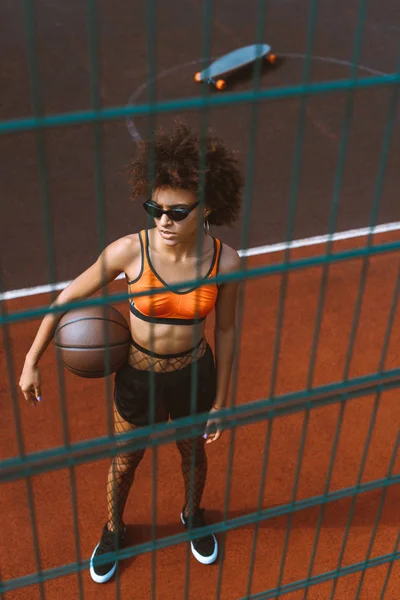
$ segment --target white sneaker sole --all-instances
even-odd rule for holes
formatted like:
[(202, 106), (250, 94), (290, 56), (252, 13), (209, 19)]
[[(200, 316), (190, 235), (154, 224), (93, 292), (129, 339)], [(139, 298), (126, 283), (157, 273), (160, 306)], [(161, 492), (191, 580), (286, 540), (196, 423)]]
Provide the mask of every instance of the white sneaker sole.
[[(200, 563), (205, 564), (211, 564), (216, 561), (218, 554), (218, 543), (213, 533), (212, 535), (214, 542), (214, 551), (212, 555), (206, 557), (198, 553), (194, 547), (193, 542), (191, 542), (191, 550), (193, 555)], [(185, 525), (185, 521), (184, 520), (182, 512), (181, 515), (181, 520), (183, 525)]]
[(93, 552), (90, 561), (90, 573), (92, 580), (96, 582), (97, 583), (105, 583), (111, 579), (114, 575), (116, 570), (117, 563), (116, 562), (110, 571), (104, 575), (99, 575), (94, 571), (93, 564), (93, 559), (98, 547), (99, 547), (100, 543), (101, 542), (99, 542)]

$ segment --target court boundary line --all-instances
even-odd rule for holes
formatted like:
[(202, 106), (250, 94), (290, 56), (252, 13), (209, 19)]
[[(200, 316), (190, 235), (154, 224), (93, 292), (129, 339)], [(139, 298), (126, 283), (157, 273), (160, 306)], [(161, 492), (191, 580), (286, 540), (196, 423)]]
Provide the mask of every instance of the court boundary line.
[[(289, 241), (267, 245), (259, 246), (245, 250), (238, 250), (240, 257), (249, 257), (275, 253), (287, 250), (324, 244), (330, 241), (339, 241), (372, 235), (391, 232), (400, 230), (400, 221), (374, 226), (348, 230), (331, 234), (327, 234)], [(34, 296), (62, 290), (70, 284), (72, 280), (52, 284), (48, 284), (25, 288), (16, 289), (0, 293), (0, 302), (17, 299), (23, 297)], [(124, 279), (124, 274), (120, 274), (114, 281)]]

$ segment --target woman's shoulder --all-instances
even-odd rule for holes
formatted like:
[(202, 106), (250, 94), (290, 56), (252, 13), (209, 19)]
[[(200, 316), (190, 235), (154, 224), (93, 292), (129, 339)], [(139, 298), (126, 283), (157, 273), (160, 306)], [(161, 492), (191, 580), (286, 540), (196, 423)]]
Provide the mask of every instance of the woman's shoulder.
[(219, 240), (220, 246), (220, 252), (219, 269), (218, 269), (220, 273), (229, 273), (237, 271), (240, 269), (240, 257), (238, 253), (235, 249)]
[(107, 254), (110, 256), (117, 258), (117, 257), (121, 260), (131, 260), (137, 255), (141, 252), (141, 248), (140, 233), (132, 233), (117, 239), (110, 244), (107, 248)]
[(132, 267), (137, 261), (141, 254), (141, 242), (139, 233), (132, 233), (117, 239), (107, 246), (104, 252), (104, 257), (105, 255), (108, 264), (113, 266), (120, 272), (130, 273), (133, 267)]

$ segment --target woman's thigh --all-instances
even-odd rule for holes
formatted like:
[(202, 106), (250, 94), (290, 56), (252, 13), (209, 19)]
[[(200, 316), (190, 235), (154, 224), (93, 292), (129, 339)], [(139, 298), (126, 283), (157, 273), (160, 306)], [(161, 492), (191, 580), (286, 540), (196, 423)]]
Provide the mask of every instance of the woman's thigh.
[(143, 457), (145, 451), (148, 443), (148, 435), (140, 445), (132, 448), (130, 439), (119, 439), (119, 437), (123, 435), (138, 429), (139, 427), (125, 420), (120, 414), (114, 403), (114, 432), (117, 440), (116, 442), (118, 450), (117, 456), (122, 457), (126, 457), (135, 455)]
[(196, 414), (207, 412), (210, 410), (215, 400), (216, 390), (216, 372), (213, 354), (210, 347), (207, 351), (197, 363), (186, 367), (181, 372), (177, 371), (174, 375), (176, 376), (174, 385), (168, 387), (165, 394), (165, 402), (169, 413), (172, 420), (174, 420)]
[(118, 428), (128, 427), (128, 431), (130, 425), (139, 427), (148, 425), (153, 422), (158, 423), (168, 420), (168, 417), (163, 400), (163, 387), (159, 379), (159, 374), (146, 371), (139, 371), (127, 365), (117, 373), (115, 378), (114, 397), (115, 405), (120, 418), (129, 425), (120, 425), (117, 423)]

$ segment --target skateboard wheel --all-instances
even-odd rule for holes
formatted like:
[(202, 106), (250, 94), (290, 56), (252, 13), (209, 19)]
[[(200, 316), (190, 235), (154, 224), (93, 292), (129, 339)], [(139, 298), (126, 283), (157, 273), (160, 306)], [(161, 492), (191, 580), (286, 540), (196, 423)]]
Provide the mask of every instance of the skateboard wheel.
[(199, 72), (197, 72), (194, 77), (194, 78), (196, 82), (200, 82), (201, 80), (201, 73)]
[(218, 90), (222, 90), (226, 88), (226, 82), (224, 80), (220, 79), (221, 80), (217, 80), (215, 85)]
[(269, 54), (267, 58), (268, 62), (271, 64), (275, 64), (277, 59), (276, 55), (274, 54)]

